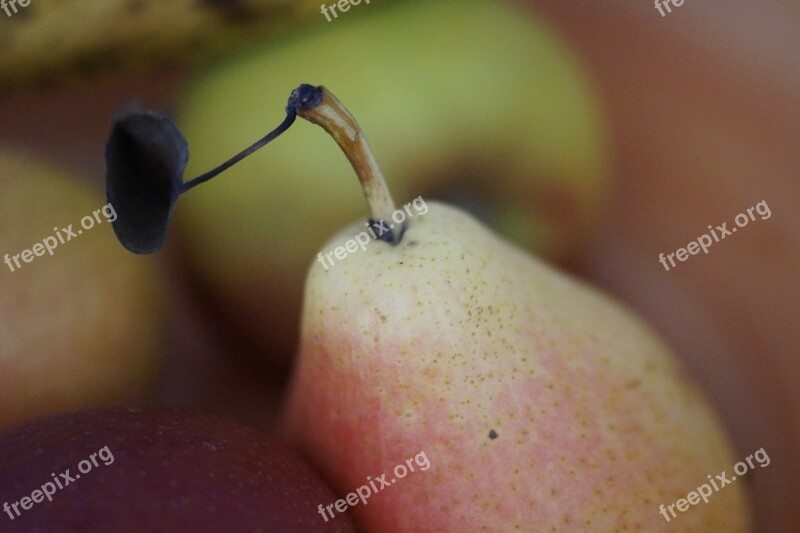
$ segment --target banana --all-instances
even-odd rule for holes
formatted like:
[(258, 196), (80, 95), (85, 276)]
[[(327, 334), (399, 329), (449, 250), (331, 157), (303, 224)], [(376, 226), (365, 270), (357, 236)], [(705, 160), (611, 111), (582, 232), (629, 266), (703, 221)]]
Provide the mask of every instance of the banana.
[(31, 83), (52, 81), (72, 73), (93, 73), (123, 66), (129, 68), (155, 65), (192, 63), (209, 57), (249, 38), (277, 34), (302, 22), (319, 18), (319, 0), (1, 0), (0, 9), (0, 90)]

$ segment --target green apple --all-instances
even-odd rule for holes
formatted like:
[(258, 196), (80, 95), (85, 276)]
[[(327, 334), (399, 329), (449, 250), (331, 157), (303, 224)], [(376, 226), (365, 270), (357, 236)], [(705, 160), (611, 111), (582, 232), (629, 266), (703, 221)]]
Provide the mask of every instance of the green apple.
[(0, 179), (4, 186), (0, 198), (0, 256), (4, 262), (0, 266), (0, 428), (45, 415), (87, 407), (108, 405), (120, 401), (142, 399), (151, 393), (159, 372), (158, 355), (160, 308), (153, 261), (126, 252), (117, 242), (109, 221), (115, 214), (98, 193), (75, 181), (68, 173), (4, 149), (0, 151)]
[[(580, 64), (554, 32), (533, 14), (505, 3), (441, 0), (365, 8), (288, 40), (270, 42), (224, 62), (197, 76), (188, 86), (179, 104), (179, 123), (192, 148), (187, 178), (204, 172), (258, 138), (280, 121), (287, 90), (301, 82), (323, 83), (350, 103), (401, 203), (418, 196), (475, 204), (486, 222), (527, 247), (552, 258), (564, 255), (596, 221), (597, 207), (604, 201), (607, 150), (600, 113)], [(331, 230), (364, 213), (348, 163), (320, 130), (295, 127), (293, 133), (227, 171), (227, 175), (198, 189), (176, 212), (177, 228), (193, 264), (224, 301), (223, 311), (279, 353), (290, 354), (294, 350), (305, 266)]]

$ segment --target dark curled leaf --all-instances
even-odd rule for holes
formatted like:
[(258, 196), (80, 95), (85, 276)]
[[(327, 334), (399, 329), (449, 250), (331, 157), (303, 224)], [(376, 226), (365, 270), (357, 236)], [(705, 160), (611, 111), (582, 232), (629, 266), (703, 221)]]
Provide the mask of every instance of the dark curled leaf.
[(132, 253), (146, 254), (158, 251), (165, 241), (170, 218), (175, 203), (181, 194), (213, 178), (284, 133), (294, 123), (298, 108), (306, 109), (318, 105), (322, 98), (322, 88), (305, 84), (293, 92), (286, 107), (286, 116), (280, 125), (264, 137), (215, 168), (187, 182), (182, 181), (189, 154), (188, 144), (176, 125), (168, 117), (156, 112), (143, 110), (136, 105), (115, 121), (106, 146), (106, 163), (107, 201), (112, 204), (117, 214), (113, 228), (121, 244)]
[(112, 204), (118, 216), (112, 224), (117, 237), (123, 246), (134, 253), (145, 254), (157, 251), (164, 243), (173, 206), (182, 190), (184, 170), (188, 160), (188, 144), (176, 125), (167, 117), (159, 113), (148, 111), (137, 111), (120, 118), (115, 122), (106, 147), (107, 187), (107, 201)]

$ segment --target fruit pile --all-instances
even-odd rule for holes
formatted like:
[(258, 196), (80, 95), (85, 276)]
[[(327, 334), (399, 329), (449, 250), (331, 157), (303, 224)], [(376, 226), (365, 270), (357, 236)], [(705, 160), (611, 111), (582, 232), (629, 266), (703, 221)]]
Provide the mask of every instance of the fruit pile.
[[(371, 6), (340, 21), (240, 49), (164, 91), (177, 105), (128, 105), (103, 124), (102, 143), (94, 143), (91, 158), (103, 161), (105, 183), (39, 160), (35, 150), (0, 149), (1, 221), (0, 253), (25, 262), (0, 274), (0, 531), (656, 531), (746, 531), (753, 527), (750, 480), (731, 481), (700, 506), (680, 504), (712, 474), (730, 472), (740, 458), (717, 408), (678, 357), (642, 318), (566, 271), (598, 235), (612, 193), (607, 122), (584, 66), (547, 24), (518, 6), (477, 1), (433, 0)], [(33, 246), (88, 217), (96, 226), (48, 254)], [(772, 454), (772, 470), (781, 469), (782, 452), (762, 443)], [(100, 206), (113, 207), (113, 217), (96, 215)]]

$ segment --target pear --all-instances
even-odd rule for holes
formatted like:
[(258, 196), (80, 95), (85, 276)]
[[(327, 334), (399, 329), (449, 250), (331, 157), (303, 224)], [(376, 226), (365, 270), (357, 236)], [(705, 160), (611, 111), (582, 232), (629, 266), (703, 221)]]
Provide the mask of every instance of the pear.
[[(657, 335), (629, 311), (596, 290), (556, 270), (498, 237), (469, 215), (446, 205), (427, 201), (426, 213), (407, 218), (401, 227), (389, 223), (394, 206), (360, 128), (327, 90), (321, 105), (297, 114), (323, 126), (339, 142), (356, 170), (372, 210), (371, 219), (390, 228), (391, 242), (373, 241), (332, 264), (314, 261), (306, 278), (299, 355), (285, 411), (287, 436), (312, 460), (340, 495), (370, 485), (372, 496), (349, 507), (359, 527), (369, 531), (531, 531), (616, 530), (745, 531), (751, 519), (742, 482), (735, 481), (683, 510), (674, 503), (725, 470), (730, 478), (734, 457), (718, 417)], [(363, 221), (344, 229), (320, 250), (323, 257), (366, 229)], [(429, 460), (430, 469), (411, 468), (420, 452)]]

